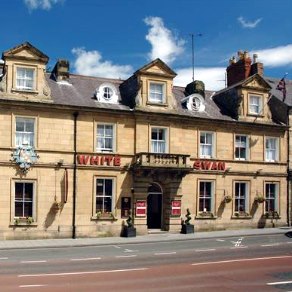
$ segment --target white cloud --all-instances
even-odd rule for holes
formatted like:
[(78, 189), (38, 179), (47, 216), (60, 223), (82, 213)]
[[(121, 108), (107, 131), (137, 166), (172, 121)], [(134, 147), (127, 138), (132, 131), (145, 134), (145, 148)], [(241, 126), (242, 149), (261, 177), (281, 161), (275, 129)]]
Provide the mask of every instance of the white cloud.
[(185, 41), (176, 37), (171, 31), (164, 26), (163, 20), (159, 17), (148, 17), (143, 20), (150, 28), (146, 36), (146, 40), (150, 43), (152, 47), (151, 51), (148, 55), (151, 60), (159, 58), (164, 62), (168, 64), (172, 63), (176, 57), (183, 53)]
[(262, 20), (262, 18), (260, 18), (252, 22), (245, 19), (241, 16), (237, 18), (237, 19), (242, 26), (243, 28), (247, 28), (252, 29), (256, 27)]
[(91, 51), (87, 51), (83, 48), (73, 48), (72, 53), (77, 57), (73, 65), (77, 74), (92, 76), (96, 76), (108, 78), (118, 78), (125, 79), (129, 77), (133, 72), (133, 68), (128, 65), (115, 65), (111, 62), (102, 60), (102, 56), (99, 52), (95, 50)]
[[(225, 76), (226, 68), (220, 67), (215, 67), (211, 68), (195, 68), (195, 80), (200, 80), (204, 82), (206, 91), (207, 90), (212, 90), (216, 91), (225, 88)], [(185, 87), (185, 86), (191, 82), (192, 82), (192, 68), (185, 68), (183, 69), (179, 69), (174, 71), (178, 74), (177, 75), (174, 80), (174, 85), (181, 86)]]
[(31, 10), (38, 9), (49, 10), (53, 7), (52, 6), (56, 4), (65, 1), (63, 0), (24, 0), (25, 5)]
[(256, 53), (258, 56), (258, 60), (264, 64), (264, 66), (270, 67), (291, 66), (292, 66), (292, 44), (289, 44), (285, 46), (274, 47), (276, 48), (265, 49), (255, 50), (250, 53), (252, 54)]

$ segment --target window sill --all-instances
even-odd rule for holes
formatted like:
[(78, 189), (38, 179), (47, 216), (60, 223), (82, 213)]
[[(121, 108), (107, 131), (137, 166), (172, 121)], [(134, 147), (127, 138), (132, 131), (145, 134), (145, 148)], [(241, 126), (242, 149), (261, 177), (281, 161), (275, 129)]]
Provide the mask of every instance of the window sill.
[(231, 219), (241, 219), (239, 220), (244, 219), (248, 220), (252, 219), (252, 216), (250, 215), (233, 215), (232, 214)]
[(93, 221), (117, 221), (118, 219), (113, 216), (109, 215), (102, 215), (98, 216), (92, 216), (91, 219)]
[(167, 107), (168, 107), (168, 104), (163, 102), (158, 102), (148, 101), (147, 100), (146, 105), (154, 106)]
[(40, 93), (37, 91), (32, 89), (32, 90), (27, 89), (26, 91), (26, 89), (22, 89), (12, 88), (11, 90), (14, 92), (27, 93), (36, 94)]
[(213, 219), (217, 219), (217, 216), (213, 215), (215, 214), (209, 213), (205, 214), (201, 213), (202, 214), (199, 214), (194, 218), (199, 220), (204, 219), (202, 220), (206, 219), (208, 220)]

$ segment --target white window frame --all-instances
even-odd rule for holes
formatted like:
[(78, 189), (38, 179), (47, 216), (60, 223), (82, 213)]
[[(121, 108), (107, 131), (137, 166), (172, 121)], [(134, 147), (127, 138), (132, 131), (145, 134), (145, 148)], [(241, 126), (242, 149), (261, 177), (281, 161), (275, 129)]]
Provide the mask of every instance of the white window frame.
[[(28, 117), (16, 116), (15, 119), (15, 146), (30, 146), (34, 147), (35, 146), (36, 126), (36, 119), (34, 118)], [(24, 123), (24, 127), (23, 131), (18, 131), (18, 123)], [(33, 131), (29, 131), (27, 130), (29, 122), (30, 123), (32, 122), (33, 124)], [(28, 139), (24, 137), (29, 137), (29, 139)]]
[[(26, 91), (34, 91), (36, 88), (36, 68), (32, 67), (18, 66), (16, 66), (15, 77), (15, 87), (17, 90)], [(21, 76), (20, 71), (23, 71), (23, 76)], [(31, 74), (28, 74), (29, 72), (32, 73), (32, 76), (28, 76)]]
[[(36, 181), (34, 180), (13, 180), (12, 183), (12, 187), (11, 194), (12, 192), (11, 201), (11, 207), (12, 205), (11, 212), (11, 218), (14, 220), (24, 218), (26, 219), (30, 217), (33, 218), (33, 221), (36, 222)], [(25, 200), (25, 194), (23, 194), (23, 200), (18, 202), (23, 203), (23, 209), (24, 207), (24, 202), (31, 203), (31, 206), (32, 210), (30, 214), (25, 214), (23, 211), (22, 214), (16, 214), (16, 207), (15, 209), (16, 201), (16, 184), (22, 184), (23, 186), (23, 192), (25, 189), (25, 184), (32, 184), (32, 200)], [(26, 222), (21, 222), (24, 223)]]
[[(96, 128), (95, 126), (96, 132), (96, 152), (99, 152), (112, 153), (116, 152), (116, 125), (112, 123), (96, 123)], [(112, 129), (112, 135), (107, 135), (105, 129), (107, 127), (109, 127), (109, 125)], [(112, 146), (110, 147), (105, 147), (106, 143), (106, 140), (111, 140)], [(103, 135), (99, 135), (98, 130), (99, 126), (103, 127)], [(99, 147), (99, 139), (102, 139), (104, 147)]]
[[(150, 145), (151, 153), (168, 153), (168, 129), (164, 127), (159, 127), (153, 126), (151, 127), (150, 136)], [(159, 135), (158, 131), (162, 131), (163, 135), (162, 139), (159, 139)], [(154, 134), (154, 132), (158, 133), (158, 134), (155, 140), (152, 138), (152, 134)], [(159, 151), (157, 150), (161, 149), (162, 145), (164, 145), (163, 150), (164, 151)]]
[[(162, 82), (158, 82), (150, 81), (149, 84), (149, 89), (148, 87), (149, 93), (148, 99), (150, 103), (164, 104), (166, 101), (166, 84)], [(162, 88), (160, 89), (162, 90), (158, 90), (158, 87)]]
[(263, 97), (259, 95), (253, 94), (249, 94), (249, 114), (254, 115), (262, 115), (263, 113)]
[(119, 99), (116, 88), (113, 84), (109, 83), (103, 83), (96, 89), (95, 94), (96, 97), (99, 102), (112, 103), (118, 103), (118, 99)]
[[(265, 212), (268, 213), (273, 212), (277, 212), (279, 215), (279, 183), (277, 182), (265, 182)], [(272, 209), (270, 208), (271, 204), (272, 201), (273, 207)], [(275, 187), (274, 188), (274, 190), (273, 190), (271, 190), (271, 186)], [(273, 191), (274, 191), (274, 195), (273, 192)]]
[[(274, 162), (279, 161), (279, 152), (280, 154), (279, 147), (279, 138), (277, 137), (265, 137), (265, 161), (270, 162)], [(274, 145), (271, 145), (270, 141), (274, 141)], [(272, 149), (271, 146), (274, 146)]]
[[(215, 181), (207, 180), (199, 180), (198, 183), (198, 213), (205, 213), (205, 212), (214, 214), (215, 191)], [(207, 187), (206, 189), (207, 184), (210, 184), (210, 194), (207, 193)], [(203, 194), (201, 191), (201, 185), (203, 188)], [(209, 201), (209, 204), (206, 202)], [(202, 200), (202, 205), (201, 203)]]
[[(234, 184), (234, 213), (239, 213), (239, 214), (243, 213), (248, 214), (249, 212), (249, 195), (250, 191), (249, 186), (250, 186), (249, 182), (243, 181), (235, 181)], [(237, 184), (244, 185), (245, 185), (245, 190), (241, 190), (241, 188), (238, 189), (239, 191), (237, 194)], [(243, 205), (242, 203), (243, 200)]]
[[(249, 158), (249, 138), (247, 135), (235, 134), (234, 141), (234, 154), (235, 160), (248, 160)], [(241, 153), (240, 149), (243, 149), (244, 151), (244, 157), (241, 157)], [(242, 141), (242, 138), (245, 138), (246, 142)], [(240, 141), (237, 141), (237, 138), (240, 138)], [(237, 154), (237, 149), (239, 150)]]
[[(201, 131), (199, 134), (199, 157), (202, 158), (213, 158), (215, 155), (215, 133), (213, 132), (205, 131)], [(205, 141), (203, 142), (205, 143), (201, 143), (201, 137), (203, 137)], [(211, 137), (211, 143), (208, 142), (208, 137)], [(208, 152), (207, 154), (205, 149), (210, 149)]]
[[(115, 201), (116, 195), (116, 178), (114, 177), (109, 177), (95, 176), (94, 179), (94, 187), (95, 185), (94, 192), (94, 198), (93, 203), (94, 201), (93, 212), (93, 216), (98, 213), (100, 212), (101, 214), (106, 213), (113, 213), (114, 211)], [(111, 195), (106, 194), (106, 181), (111, 181)], [(102, 183), (102, 195), (98, 195), (97, 189), (98, 185), (98, 183)], [(110, 207), (108, 210), (106, 207), (106, 198), (111, 198)], [(102, 198), (101, 208), (97, 208), (97, 200), (98, 198)], [(103, 182), (99, 182), (99, 180), (101, 181)]]

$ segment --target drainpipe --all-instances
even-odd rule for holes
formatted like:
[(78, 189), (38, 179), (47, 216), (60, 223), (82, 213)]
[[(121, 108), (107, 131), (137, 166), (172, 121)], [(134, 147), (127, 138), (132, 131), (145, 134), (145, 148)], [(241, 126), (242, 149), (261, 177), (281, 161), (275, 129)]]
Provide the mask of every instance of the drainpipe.
[(74, 149), (73, 174), (73, 201), (72, 228), (72, 238), (75, 239), (76, 237), (76, 195), (76, 191), (77, 173), (77, 130), (77, 124), (78, 112), (74, 112), (73, 114), (74, 118)]

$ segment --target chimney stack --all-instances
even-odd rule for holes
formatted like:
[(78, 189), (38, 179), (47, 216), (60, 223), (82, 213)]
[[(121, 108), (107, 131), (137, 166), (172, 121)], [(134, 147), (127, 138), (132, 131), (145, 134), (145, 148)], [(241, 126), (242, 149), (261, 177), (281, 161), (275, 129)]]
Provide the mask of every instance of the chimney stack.
[(185, 95), (188, 96), (192, 94), (197, 93), (204, 97), (205, 99), (205, 86), (203, 82), (198, 80), (195, 80), (187, 85), (185, 89)]
[(56, 64), (52, 72), (53, 76), (54, 75), (57, 82), (62, 81), (68, 81), (69, 77), (69, 61), (64, 59), (59, 59)]
[(264, 73), (264, 68), (263, 63), (261, 63), (257, 61), (258, 56), (257, 54), (253, 54), (253, 64), (251, 66), (251, 75), (258, 74), (263, 77)]

